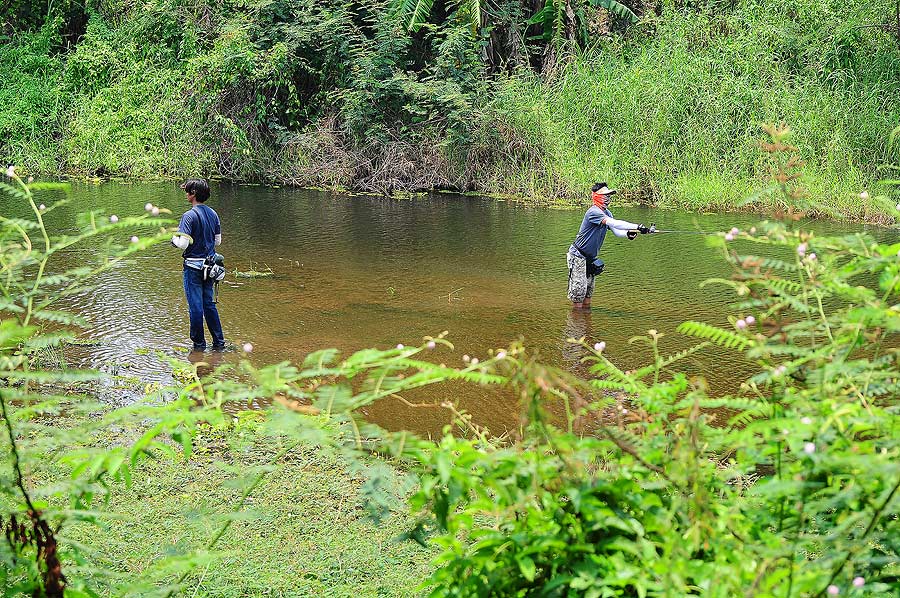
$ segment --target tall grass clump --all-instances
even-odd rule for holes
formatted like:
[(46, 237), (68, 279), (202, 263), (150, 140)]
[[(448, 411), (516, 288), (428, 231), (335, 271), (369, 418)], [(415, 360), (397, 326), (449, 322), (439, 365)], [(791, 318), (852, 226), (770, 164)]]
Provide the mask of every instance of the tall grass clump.
[[(587, 188), (592, 180), (613, 180), (638, 198), (683, 207), (729, 207), (761, 185), (767, 172), (758, 150), (762, 122), (787, 122), (795, 132), (794, 140), (805, 162), (811, 193), (847, 216), (860, 217), (865, 209), (857, 195), (878, 181), (877, 166), (898, 159), (887, 138), (900, 117), (900, 85), (891, 73), (900, 62), (896, 39), (883, 31), (858, 25), (877, 17), (859, 3), (845, 3), (839, 11), (823, 13), (798, 2), (801, 10), (772, 3), (745, 3), (713, 13), (698, 13), (666, 7), (652, 37), (600, 43), (562, 66), (545, 80), (536, 77), (511, 77), (502, 82), (490, 105), (503, 121), (511, 122), (523, 138), (535, 142), (547, 159), (547, 168), (567, 182), (573, 192)], [(512, 164), (513, 181), (520, 176)]]
[(61, 152), (58, 141), (63, 125), (61, 120), (66, 100), (59, 86), (62, 69), (59, 60), (49, 55), (56, 37), (51, 28), (47, 27), (39, 32), (12, 40), (4, 40), (0, 47), (0, 72), (5, 73), (0, 78), (0, 157), (5, 165), (15, 163), (32, 172), (56, 173), (60, 171)]
[(897, 69), (900, 62), (900, 31), (893, 1), (740, 0), (733, 2), (701, 2), (586, 0), (531, 2), (503, 0), (494, 4), (379, 1), (359, 5), (329, 0), (206, 3), (154, 0), (140, 4), (116, 0), (93, 3), (55, 2), (44, 17), (24, 2), (0, 9), (0, 68), (22, 76), (0, 78), (0, 159), (36, 173), (88, 176), (174, 177), (200, 172), (233, 180), (272, 180), (297, 185), (355, 188), (381, 192), (444, 189), (549, 198), (581, 196), (594, 180), (611, 180), (637, 200), (693, 208), (730, 208), (764, 184), (768, 167), (756, 150), (762, 122), (784, 122), (792, 128), (811, 194), (841, 217), (886, 219), (859, 194), (879, 187), (877, 165), (899, 161), (886, 139), (900, 117)]

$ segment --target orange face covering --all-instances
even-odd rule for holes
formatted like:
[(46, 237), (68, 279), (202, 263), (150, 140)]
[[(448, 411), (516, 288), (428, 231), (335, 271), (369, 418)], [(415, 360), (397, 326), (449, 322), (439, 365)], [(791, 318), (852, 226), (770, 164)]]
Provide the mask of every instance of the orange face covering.
[(606, 205), (606, 196), (598, 192), (592, 192), (592, 198), (593, 204), (597, 207), (601, 209), (605, 209)]

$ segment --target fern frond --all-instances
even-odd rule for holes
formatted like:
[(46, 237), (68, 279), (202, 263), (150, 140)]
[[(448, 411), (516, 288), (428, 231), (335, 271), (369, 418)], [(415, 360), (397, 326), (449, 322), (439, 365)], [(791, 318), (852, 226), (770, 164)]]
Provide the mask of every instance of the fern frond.
[(0, 181), (0, 190), (4, 191), (8, 194), (21, 199), (27, 199), (28, 196), (26, 192), (21, 189), (20, 187), (11, 185)]
[(700, 322), (692, 321), (687, 321), (678, 326), (676, 330), (682, 334), (706, 340), (718, 346), (731, 349), (745, 350), (756, 345), (755, 341), (740, 335), (734, 332)]
[(765, 347), (765, 353), (774, 357), (782, 356), (799, 357), (809, 353), (809, 348), (804, 346), (787, 344), (778, 344), (776, 345), (769, 345)]
[(412, 388), (446, 380), (461, 380), (472, 383), (483, 384), (502, 384), (507, 380), (502, 376), (486, 373), (476, 370), (458, 370), (451, 368), (441, 368), (437, 367), (430, 370), (417, 372), (405, 378), (399, 386), (403, 388)]
[(736, 262), (747, 267), (758, 268), (768, 270), (776, 270), (786, 272), (797, 272), (801, 268), (796, 262), (789, 262), (774, 258), (765, 258), (757, 256), (748, 255), (746, 256), (736, 256)]
[(33, 313), (33, 317), (39, 320), (53, 322), (69, 326), (72, 325), (82, 327), (87, 327), (87, 321), (82, 317), (65, 312), (48, 310), (38, 310)]
[(760, 418), (766, 415), (766, 408), (763, 406), (759, 406), (752, 410), (742, 411), (729, 418), (728, 423), (731, 427), (745, 428), (755, 420)]
[(609, 379), (593, 379), (589, 381), (590, 386), (598, 390), (613, 390), (625, 392), (633, 390), (633, 384)]
[(626, 374), (608, 360), (602, 358), (597, 361), (589, 368), (589, 372), (595, 376), (605, 374), (624, 385), (624, 389), (630, 392), (637, 392), (644, 386), (635, 378)]
[(792, 280), (777, 278), (779, 279), (769, 279), (754, 281), (754, 284), (762, 287), (780, 296), (783, 296), (791, 294), (798, 294), (803, 292), (804, 288), (801, 283)]
[(725, 409), (735, 411), (756, 411), (766, 405), (758, 400), (746, 397), (703, 397), (689, 396), (679, 401), (675, 406), (680, 409), (690, 407), (696, 404), (701, 408), (706, 409)]
[(1, 222), (2, 221), (11, 225), (19, 227), (26, 230), (39, 230), (40, 226), (36, 221), (19, 218), (2, 218)]
[(70, 332), (64, 331), (62, 332), (42, 334), (26, 341), (24, 344), (24, 350), (27, 352), (45, 348), (58, 346), (64, 343), (74, 340), (75, 336)]
[[(758, 285), (769, 290), (777, 297), (780, 303), (793, 309), (801, 313), (806, 314), (812, 310), (812, 307), (797, 297), (791, 294), (781, 290), (777, 287), (782, 285), (772, 285), (764, 283)], [(783, 286), (791, 286), (787, 284)]]
[[(664, 358), (659, 365), (659, 369), (662, 369), (709, 346), (712, 343), (704, 341), (685, 350), (675, 353)], [(658, 367), (654, 364), (650, 364), (637, 370), (633, 375), (635, 379), (641, 379), (654, 372)]]
[(17, 313), (22, 313), (25, 311), (24, 308), (11, 301), (8, 301), (4, 299), (0, 299), (0, 311), (7, 311)]

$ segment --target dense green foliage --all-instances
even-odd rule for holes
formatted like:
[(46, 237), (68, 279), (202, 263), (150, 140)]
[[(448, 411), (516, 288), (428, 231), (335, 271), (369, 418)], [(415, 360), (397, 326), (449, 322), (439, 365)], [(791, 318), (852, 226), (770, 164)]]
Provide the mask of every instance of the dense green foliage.
[(887, 136), (898, 123), (900, 40), (895, 1), (742, 0), (734, 2), (628, 1), (465, 2), (389, 1), (360, 2), (261, 0), (204, 3), (158, 0), (137, 4), (120, 0), (50, 3), (20, 0), (3, 8), (0, 96), (0, 159), (39, 174), (148, 177), (194, 174), (384, 191), (444, 188), (549, 197), (578, 197), (594, 179), (609, 179), (638, 199), (684, 205), (728, 207), (762, 185), (768, 173), (755, 151), (762, 122), (787, 122), (794, 130), (811, 192), (843, 215), (875, 218), (857, 195), (881, 179), (880, 165), (900, 161)]
[[(40, 596), (86, 596), (98, 593), (171, 596), (207, 571), (222, 538), (274, 469), (313, 450), (329, 451), (359, 466), (369, 479), (360, 490), (376, 520), (394, 511), (417, 519), (405, 537), (439, 550), (427, 587), (434, 596), (829, 596), (894, 596), (900, 584), (900, 380), (900, 243), (879, 245), (863, 233), (823, 239), (773, 222), (709, 238), (735, 270), (732, 279), (712, 281), (736, 291), (732, 330), (688, 321), (678, 329), (699, 344), (669, 356), (657, 330), (633, 339), (652, 348), (653, 362), (626, 373), (605, 357), (602, 344), (583, 348), (593, 376), (586, 380), (539, 364), (518, 344), (457, 369), (425, 359), (439, 345), (452, 347), (442, 334), (418, 346), (363, 350), (342, 359), (334, 349), (315, 352), (298, 365), (284, 363), (257, 368), (243, 362), (240, 375), (222, 368), (205, 377), (173, 360), (185, 383), (178, 388), (148, 387), (146, 401), (110, 412), (76, 393), (102, 374), (68, 370), (62, 361), (48, 358), (73, 339), (80, 318), (52, 309), (61, 298), (85, 288), (91, 278), (164, 237), (166, 221), (148, 216), (113, 218), (89, 212), (66, 235), (52, 235), (42, 217), (58, 203), (37, 204), (32, 193), (48, 186), (25, 183), (14, 174), (2, 188), (28, 204), (32, 217), (2, 220), (0, 264), (0, 403), (3, 421), (2, 514), (5, 542), (0, 542), (0, 577), (9, 591)], [(175, 551), (138, 574), (120, 575), (93, 559), (89, 542), (72, 542), (71, 529), (111, 519), (110, 492), (134, 493), (146, 457), (191, 459), (199, 443), (205, 455), (236, 475), (225, 517), (206, 513), (209, 538), (199, 551)], [(501, 440), (489, 436), (447, 396), (434, 402), (452, 413), (456, 424), (436, 443), (369, 425), (359, 412), (378, 400), (402, 400), (407, 391), (449, 382), (479, 384), (515, 392), (522, 402), (519, 434)], [(703, 380), (679, 373), (679, 361), (707, 349), (742, 355), (757, 367), (734, 396), (708, 396)], [(258, 434), (267, 459), (249, 468), (230, 466), (227, 454), (209, 452), (202, 440), (231, 432)], [(109, 240), (92, 262), (67, 271), (57, 256), (67, 248), (97, 237)], [(133, 228), (156, 232), (120, 242)], [(372, 458), (372, 452), (392, 459), (394, 467)], [(143, 543), (166, 543), (166, 538), (144, 537)], [(272, 404), (247, 413), (247, 404)]]

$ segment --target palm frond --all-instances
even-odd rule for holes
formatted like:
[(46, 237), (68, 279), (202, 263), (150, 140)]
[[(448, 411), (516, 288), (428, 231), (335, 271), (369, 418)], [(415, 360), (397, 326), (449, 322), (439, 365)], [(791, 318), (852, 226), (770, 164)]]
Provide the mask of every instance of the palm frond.
[(636, 23), (639, 19), (637, 15), (627, 6), (615, 0), (591, 0), (591, 4), (596, 7), (600, 7), (619, 17), (627, 20), (631, 23)]

